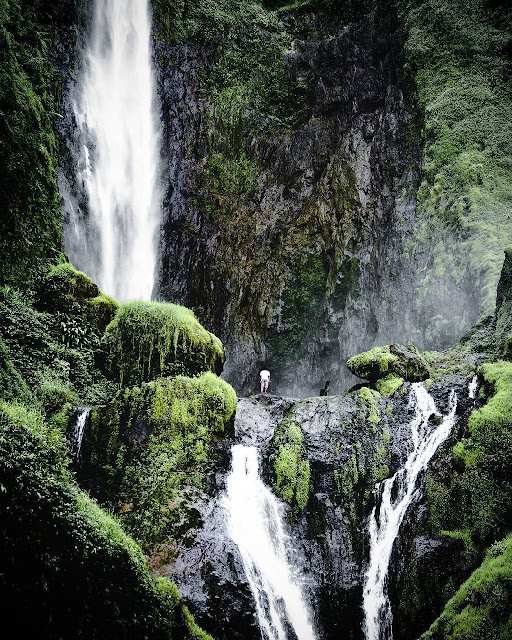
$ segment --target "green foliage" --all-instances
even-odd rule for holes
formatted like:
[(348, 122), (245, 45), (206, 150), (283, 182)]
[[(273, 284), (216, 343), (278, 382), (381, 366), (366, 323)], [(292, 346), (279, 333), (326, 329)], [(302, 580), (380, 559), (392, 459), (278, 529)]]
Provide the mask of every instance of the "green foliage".
[(114, 317), (119, 307), (119, 303), (113, 298), (104, 294), (86, 274), (77, 270), (69, 263), (60, 263), (51, 267), (40, 283), (38, 289), (38, 304), (43, 310), (68, 316), (63, 320), (63, 332), (71, 336), (70, 342), (78, 342), (77, 346), (83, 346), (75, 336), (84, 330), (80, 325), (84, 323), (92, 325), (101, 334)]
[(487, 436), (491, 430), (512, 429), (512, 363), (501, 361), (494, 363), (484, 364), (478, 371), (494, 394), (483, 407), (471, 414), (469, 425), (471, 435), (475, 438), (481, 439), (484, 432)]
[(424, 116), (423, 182), (418, 193), (418, 207), (423, 223), (420, 229), (420, 246), (429, 242), (433, 234), (438, 239), (434, 253), (434, 269), (427, 271), (424, 285), (437, 287), (447, 276), (459, 283), (469, 267), (477, 280), (482, 296), (481, 314), (493, 311), (495, 290), (501, 267), (502, 250), (512, 242), (512, 218), (510, 214), (512, 199), (512, 104), (508, 74), (510, 65), (508, 54), (512, 24), (512, 12), (503, 5), (477, 0), (448, 2), (444, 0), (401, 0), (398, 4), (407, 35), (405, 47), (409, 66), (415, 76), (419, 105)]
[(207, 158), (207, 163), (204, 170), (203, 179), (211, 191), (219, 200), (226, 196), (235, 196), (249, 193), (253, 190), (256, 179), (256, 170), (253, 164), (247, 158), (243, 151), (237, 159), (231, 159), (227, 157), (222, 153), (211, 155)]
[(183, 638), (205, 638), (178, 599), (175, 587), (161, 579), (156, 584), (147, 570), (141, 550), (124, 532), (116, 521), (74, 485), (68, 472), (61, 434), (46, 423), (42, 415), (19, 404), (1, 402), (0, 407), (0, 507), (1, 511), (0, 534), (2, 539), (0, 585), (2, 602), (16, 619), (23, 620), (23, 633), (32, 637), (59, 638), (70, 637), (98, 639), (109, 637), (151, 637), (156, 639)]
[(443, 612), (426, 633), (421, 636), (422, 640), (482, 640), (486, 639), (507, 640), (512, 636), (512, 615), (510, 609), (510, 603), (512, 599), (512, 535), (490, 548), (483, 563), (460, 588), (447, 604)]
[(224, 351), (220, 340), (203, 328), (189, 309), (178, 305), (164, 303), (133, 301), (120, 306), (113, 321), (106, 327), (105, 340), (108, 353), (107, 370), (123, 385), (137, 384), (162, 376), (182, 374), (192, 375), (208, 370), (220, 373), (224, 360)]
[(453, 446), (454, 469), (430, 469), (427, 478), (427, 496), (430, 512), (430, 521), (433, 531), (437, 536), (442, 531), (465, 530), (470, 532), (471, 540), (478, 552), (495, 539), (508, 533), (512, 519), (512, 415), (510, 410), (512, 387), (512, 364), (504, 361), (481, 366), (479, 372), (484, 378), (484, 391), (488, 402), (479, 409), (472, 412), (469, 421), (469, 433)]
[(310, 488), (310, 468), (303, 442), (303, 437), (300, 425), (289, 418), (285, 418), (277, 427), (272, 440), (270, 460), (275, 472), (274, 490), (279, 497), (290, 505), (294, 514), (306, 507), (309, 498)]
[(22, 285), (34, 280), (41, 268), (59, 255), (61, 248), (61, 212), (56, 173), (57, 145), (52, 123), (60, 108), (61, 77), (55, 70), (51, 62), (53, 39), (58, 28), (68, 23), (68, 7), (57, 1), (51, 9), (44, 3), (34, 3), (28, 0), (0, 0), (0, 7), (0, 273), (0, 284), (8, 283)]
[(96, 361), (103, 354), (98, 327), (88, 314), (80, 315), (82, 307), (70, 304), (68, 313), (54, 311), (50, 313), (37, 310), (29, 292), (22, 293), (9, 287), (0, 288), (0, 381), (1, 397), (8, 399), (32, 400), (48, 417), (65, 410), (60, 419), (68, 412), (67, 405), (79, 401), (86, 403), (103, 402), (116, 391), (116, 385), (106, 380), (96, 365)]
[(114, 503), (127, 530), (149, 550), (175, 536), (187, 535), (193, 513), (187, 503), (186, 492), (204, 487), (206, 469), (210, 463), (211, 445), (215, 438), (222, 437), (232, 425), (237, 401), (235, 393), (229, 385), (209, 371), (196, 378), (175, 377), (164, 378), (123, 391), (105, 410), (97, 409), (93, 414), (91, 431), (93, 455), (87, 470), (88, 477), (97, 478), (95, 493), (102, 500)]
[[(203, 78), (202, 93), (210, 99), (218, 110), (223, 111), (228, 95), (243, 95), (248, 114), (241, 114), (228, 137), (240, 131), (240, 127), (249, 126), (249, 111), (258, 113), (279, 126), (295, 126), (308, 115), (311, 90), (307, 69), (302, 76), (292, 77), (286, 73), (284, 51), (291, 45), (291, 37), (283, 31), (278, 15), (252, 0), (222, 0), (215, 2), (211, 0), (199, 0), (193, 3), (186, 3), (181, 0), (165, 1), (157, 0), (153, 3), (157, 37), (173, 42), (194, 41), (213, 49), (213, 65), (207, 77)], [(223, 118), (222, 113), (217, 113), (219, 128), (228, 124)], [(241, 147), (237, 144), (235, 148), (225, 145), (225, 152), (232, 153)]]

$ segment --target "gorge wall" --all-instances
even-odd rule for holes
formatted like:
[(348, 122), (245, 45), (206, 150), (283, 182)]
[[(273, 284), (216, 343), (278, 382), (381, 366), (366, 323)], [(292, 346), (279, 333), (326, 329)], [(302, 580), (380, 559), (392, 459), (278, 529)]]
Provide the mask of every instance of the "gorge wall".
[[(485, 3), (448, 8), (430, 3), (347, 3), (337, 9), (321, 3), (303, 3), (296, 7), (222, 3), (215, 10), (202, 3), (195, 10), (156, 2), (155, 7), (156, 47), (168, 169), (168, 190), (162, 236), (160, 296), (188, 304), (226, 343), (228, 355), (224, 376), (242, 392), (252, 391), (262, 364), (272, 369), (275, 390), (295, 396), (315, 392), (330, 378), (333, 392), (346, 387), (352, 379), (343, 365), (347, 357), (373, 345), (397, 340), (413, 342), (424, 348), (445, 347), (461, 336), (483, 312), (492, 312), (500, 260), (498, 256), (510, 239), (510, 210), (503, 206), (510, 195), (488, 183), (485, 155), (504, 155), (505, 149), (487, 149), (495, 143), (460, 111), (459, 98), (451, 105), (449, 78), (430, 69), (449, 60), (459, 68), (460, 82), (474, 84), (479, 65), (457, 58), (456, 48), (469, 33), (451, 35), (454, 14), (465, 27), (474, 22), (498, 43), (501, 33), (495, 25), (500, 10), (488, 11)], [(463, 131), (452, 134), (457, 146), (451, 149), (433, 128), (432, 118), (451, 120), (457, 108)], [(492, 44), (473, 39), (491, 74), (506, 59), (505, 38), (490, 58)], [(487, 192), (502, 214), (503, 236), (499, 239), (491, 229), (495, 207), (479, 202)], [(440, 153), (457, 165), (452, 172), (459, 182), (456, 190), (437, 165)], [(471, 97), (466, 103), (479, 107), (482, 97)], [(457, 176), (463, 161), (471, 175)], [(499, 104), (499, 90), (486, 97)], [(496, 124), (507, 127), (501, 114)], [(508, 98), (500, 106), (510, 109)]]

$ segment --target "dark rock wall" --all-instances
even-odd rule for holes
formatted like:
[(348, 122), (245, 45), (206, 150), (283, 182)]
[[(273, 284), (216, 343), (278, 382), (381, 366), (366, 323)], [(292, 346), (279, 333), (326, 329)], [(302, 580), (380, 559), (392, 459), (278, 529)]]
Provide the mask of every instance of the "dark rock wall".
[[(202, 321), (224, 339), (228, 355), (224, 376), (242, 391), (253, 390), (258, 367), (265, 362), (274, 372), (274, 382), (280, 393), (304, 394), (320, 387), (329, 378), (334, 392), (350, 380), (344, 360), (363, 347), (407, 331), (414, 333), (416, 318), (400, 304), (409, 285), (405, 275), (402, 254), (414, 224), (415, 190), (418, 179), (415, 114), (409, 87), (403, 76), (402, 40), (394, 11), (378, 11), (376, 16), (337, 26), (321, 24), (293, 42), (293, 50), (284, 52), (286, 74), (295, 78), (307, 75), (311, 80), (309, 116), (303, 126), (263, 138), (254, 135), (245, 141), (247, 155), (257, 168), (257, 183), (251, 193), (216, 200), (224, 215), (205, 211), (204, 165), (218, 135), (211, 127), (215, 110), (207, 98), (198, 99), (199, 75), (210, 73), (212, 52), (188, 45), (169, 47), (160, 41), (157, 45), (169, 183), (162, 240), (161, 296), (178, 300), (196, 309)], [(253, 124), (241, 123), (248, 135)]]

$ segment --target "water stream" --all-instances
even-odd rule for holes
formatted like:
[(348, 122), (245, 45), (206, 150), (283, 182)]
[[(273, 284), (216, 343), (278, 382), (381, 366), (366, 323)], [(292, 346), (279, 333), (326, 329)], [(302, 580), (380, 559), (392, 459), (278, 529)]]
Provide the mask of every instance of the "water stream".
[(85, 53), (84, 67), (73, 102), (76, 125), (75, 163), (77, 189), (84, 191), (75, 200), (63, 194), (66, 224), (64, 230), (65, 247), (73, 264), (86, 272), (105, 292), (122, 300), (137, 298), (151, 300), (155, 277), (156, 250), (156, 235), (160, 220), (161, 194), (159, 184), (160, 159), (159, 121), (156, 108), (151, 53), (151, 24), (148, 0), (95, 0), (93, 20)]
[(413, 448), (404, 466), (392, 477), (379, 484), (376, 491), (380, 497), (372, 512), (369, 523), (370, 545), (370, 556), (365, 578), (363, 594), (363, 604), (365, 619), (365, 636), (367, 640), (392, 640), (392, 615), (390, 603), (387, 594), (387, 576), (393, 545), (407, 510), (419, 493), (416, 485), (419, 474), (423, 471), (438, 448), (449, 434), (454, 423), (457, 401), (455, 393), (451, 391), (448, 414), (436, 424), (431, 424), (431, 415), (440, 416), (433, 399), (421, 383), (414, 383), (412, 387), (412, 401), (415, 413), (410, 424)]
[(228, 513), (229, 533), (240, 550), (246, 575), (255, 601), (259, 625), (264, 640), (285, 640), (296, 637), (300, 640), (315, 640), (315, 635), (297, 569), (290, 560), (289, 554), (291, 547), (290, 541), (285, 529), (282, 505), (262, 481), (259, 474), (258, 449), (252, 446), (236, 445), (232, 448), (232, 468), (227, 480), (227, 492), (224, 503)]
[(73, 426), (70, 430), (67, 437), (72, 455), (78, 460), (80, 459), (83, 437), (88, 418), (92, 407), (78, 407), (76, 420)]

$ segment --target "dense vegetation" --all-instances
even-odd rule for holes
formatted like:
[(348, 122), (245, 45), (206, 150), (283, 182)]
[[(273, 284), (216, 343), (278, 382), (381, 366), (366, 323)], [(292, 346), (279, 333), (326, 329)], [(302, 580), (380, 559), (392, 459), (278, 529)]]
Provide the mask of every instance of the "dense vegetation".
[(28, 409), (18, 402), (8, 403), (3, 400), (0, 404), (0, 496), (2, 549), (0, 553), (0, 592), (4, 605), (19, 625), (17, 633), (27, 637), (62, 638), (100, 638), (111, 637), (142, 638), (209, 638), (193, 622), (174, 585), (166, 579), (153, 579), (147, 570), (141, 550), (124, 532), (118, 523), (77, 487), (68, 468), (69, 462), (61, 431), (46, 420), (40, 411)]
[(1, 0), (0, 5), (0, 272), (0, 284), (11, 283), (26, 285), (49, 262), (55, 259), (61, 252), (61, 212), (56, 173), (59, 145), (53, 125), (60, 112), (63, 77), (53, 64), (53, 41), (59, 29), (64, 30), (71, 27), (74, 11), (71, 4), (63, 0), (49, 3)]
[[(479, 279), (474, 283), (482, 292), (481, 313), (489, 314), (493, 312), (495, 289), (501, 267), (501, 252), (512, 240), (512, 129), (512, 99), (510, 82), (512, 11), (502, 3), (483, 0), (458, 0), (447, 2), (440, 0), (399, 0), (398, 4), (407, 36), (405, 47), (409, 68), (415, 79), (418, 104), (424, 118), (424, 141), (422, 165), (423, 180), (417, 196), (421, 222), (414, 240), (414, 250), (418, 250), (433, 237), (432, 256), (419, 294), (428, 295), (431, 285), (446, 276), (460, 282), (467, 268)], [(443, 322), (453, 322), (448, 317)]]
[[(173, 584), (165, 578), (152, 579), (140, 547), (124, 531), (131, 530), (147, 547), (169, 533), (168, 527), (176, 522), (176, 512), (161, 519), (162, 508), (173, 500), (175, 490), (189, 484), (202, 486), (201, 466), (207, 464), (211, 437), (221, 437), (237, 406), (233, 389), (208, 370), (209, 362), (222, 361), (224, 352), (217, 338), (203, 329), (190, 311), (161, 303), (156, 307), (163, 320), (179, 317), (181, 324), (173, 325), (171, 348), (155, 339), (154, 356), (171, 370), (191, 375), (207, 371), (196, 378), (160, 378), (142, 388), (122, 389), (119, 375), (113, 373), (109, 356), (114, 337), (124, 327), (123, 337), (127, 335), (126, 320), (135, 305), (123, 305), (103, 294), (89, 278), (65, 262), (51, 267), (23, 292), (8, 286), (0, 287), (0, 319), (2, 330), (0, 342), (0, 464), (2, 552), (0, 578), (1, 599), (37, 634), (50, 638), (71, 637), (103, 638), (108, 635), (116, 637), (208, 638), (195, 624)], [(123, 489), (117, 485), (116, 501), (132, 500), (128, 522), (120, 522), (78, 489), (65, 437), (78, 405), (105, 405), (94, 414), (93, 437), (106, 444), (101, 472), (106, 479), (101, 493), (113, 499), (111, 475), (127, 474)], [(121, 428), (131, 427), (123, 422), (126, 413), (135, 414), (137, 407), (150, 412), (147, 419), (154, 432), (143, 460), (134, 461), (116, 439)], [(129, 374), (140, 380), (147, 370), (141, 347), (149, 343), (143, 328), (155, 330), (155, 305), (138, 303), (136, 321), (132, 325), (139, 339), (123, 346), (122, 357), (133, 364)], [(167, 458), (161, 458), (167, 442), (171, 445)], [(194, 343), (182, 337), (193, 336)]]

